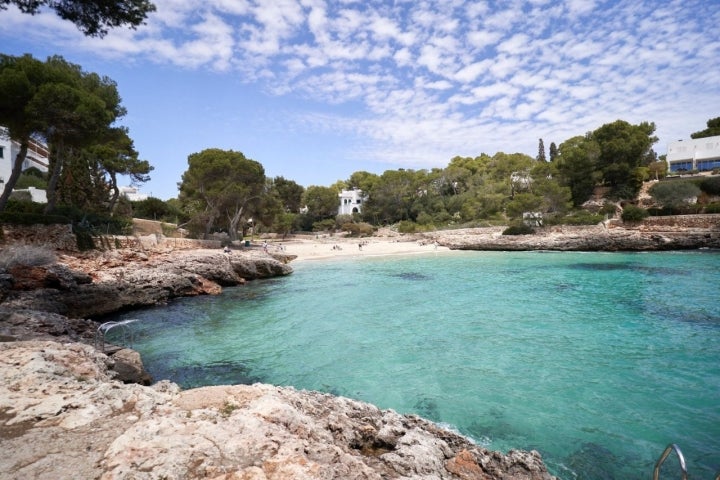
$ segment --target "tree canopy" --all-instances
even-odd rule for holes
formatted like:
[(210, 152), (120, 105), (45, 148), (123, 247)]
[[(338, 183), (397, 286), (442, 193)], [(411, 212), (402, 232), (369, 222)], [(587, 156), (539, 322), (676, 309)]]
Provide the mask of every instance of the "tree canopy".
[(716, 117), (707, 121), (707, 128), (703, 130), (691, 134), (691, 138), (695, 139), (700, 138), (704, 138), (712, 136), (716, 136), (720, 135), (720, 117)]
[[(115, 122), (126, 113), (117, 90), (117, 85), (111, 79), (83, 71), (80, 66), (68, 62), (59, 56), (49, 57), (44, 63), (28, 55), (17, 57), (0, 54), (0, 124), (7, 128), (9, 136), (21, 145), (14, 162), (11, 175), (0, 198), (0, 212), (4, 209), (10, 194), (20, 176), (30, 140), (34, 139), (47, 142), (50, 148), (50, 168), (47, 189), (48, 201), (46, 212), (52, 211), (59, 200), (78, 201), (83, 198), (88, 205), (107, 205), (107, 201), (101, 201), (103, 184), (115, 185), (114, 174), (125, 174), (140, 182), (149, 180), (146, 175), (152, 169), (147, 162), (138, 161), (126, 129), (114, 126)], [(111, 141), (125, 142), (125, 153), (123, 157), (92, 164), (86, 154)], [(97, 189), (93, 194), (73, 192), (69, 189), (86, 189), (91, 187)], [(96, 178), (88, 180), (93, 171)], [(110, 210), (115, 202), (109, 202)], [(123, 138), (115, 139), (119, 135)]]
[(102, 37), (108, 33), (109, 29), (125, 26), (133, 29), (144, 23), (148, 14), (156, 10), (155, 5), (147, 0), (5, 0), (0, 0), (0, 10), (5, 10), (10, 5), (14, 5), (23, 13), (34, 15), (40, 13), (42, 8), (47, 8), (55, 11), (58, 16), (75, 24), (81, 32), (87, 36)]
[(180, 200), (186, 211), (194, 217), (197, 227), (206, 235), (218, 230), (226, 230), (231, 240), (238, 239), (238, 230), (250, 217), (259, 212), (266, 189), (266, 181), (264, 169), (260, 163), (245, 157), (241, 152), (217, 149), (208, 149), (192, 154), (188, 158), (188, 168), (182, 176), (182, 180), (179, 185)]

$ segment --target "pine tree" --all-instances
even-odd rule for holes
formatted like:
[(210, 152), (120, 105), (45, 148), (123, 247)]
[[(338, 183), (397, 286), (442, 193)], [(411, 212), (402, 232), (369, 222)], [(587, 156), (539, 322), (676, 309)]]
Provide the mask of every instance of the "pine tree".
[(558, 150), (556, 144), (552, 141), (549, 148), (549, 158), (550, 162), (552, 162), (557, 158)]
[(538, 155), (536, 159), (537, 161), (541, 162), (545, 162), (547, 161), (545, 153), (544, 143), (542, 138), (539, 139)]

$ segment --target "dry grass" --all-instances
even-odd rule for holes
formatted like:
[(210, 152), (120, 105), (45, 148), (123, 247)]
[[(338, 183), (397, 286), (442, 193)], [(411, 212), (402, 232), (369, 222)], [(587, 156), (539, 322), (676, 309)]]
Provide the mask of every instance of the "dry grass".
[(41, 266), (53, 264), (57, 261), (56, 256), (52, 249), (44, 246), (30, 245), (13, 245), (0, 250), (0, 268), (8, 269), (17, 266)]

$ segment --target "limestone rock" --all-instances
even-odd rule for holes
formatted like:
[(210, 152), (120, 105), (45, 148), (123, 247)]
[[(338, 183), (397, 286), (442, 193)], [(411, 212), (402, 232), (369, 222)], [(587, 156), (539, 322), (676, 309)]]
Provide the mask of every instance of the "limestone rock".
[(407, 416), (342, 397), (259, 384), (207, 387), (185, 391), (166, 381), (151, 387), (119, 383), (109, 369), (113, 361), (87, 345), (46, 342), (0, 343), (0, 436), (3, 440), (3, 454), (0, 458), (0, 478), (51, 478), (60, 480), (80, 478), (123, 479), (192, 478), (237, 479), (379, 479), (387, 478), (454, 479), (553, 480), (536, 452), (511, 452), (507, 455), (477, 447), (465, 438), (415, 416)]
[(111, 368), (115, 373), (115, 379), (127, 383), (135, 383), (143, 385), (151, 385), (152, 379), (145, 369), (139, 353), (131, 349), (124, 348), (119, 350), (111, 355), (112, 364)]
[(29, 268), (9, 273), (9, 289), (3, 292), (2, 305), (17, 309), (34, 309), (64, 315), (75, 318), (102, 316), (125, 309), (161, 304), (178, 297), (221, 293), (222, 286), (239, 285), (250, 280), (290, 274), (293, 268), (265, 254), (229, 255), (214, 251), (183, 252), (158, 256), (151, 260), (147, 256), (113, 250), (93, 257), (71, 259), (68, 255), (62, 258), (73, 266), (62, 264), (45, 267)]

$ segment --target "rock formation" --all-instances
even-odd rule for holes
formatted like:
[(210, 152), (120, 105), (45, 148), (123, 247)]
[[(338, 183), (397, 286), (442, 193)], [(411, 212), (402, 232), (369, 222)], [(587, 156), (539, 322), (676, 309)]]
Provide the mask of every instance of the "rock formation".
[(696, 224), (688, 227), (667, 222), (662, 222), (663, 218), (628, 225), (611, 222), (594, 226), (558, 226), (544, 227), (529, 235), (501, 235), (505, 227), (479, 228), (437, 231), (423, 234), (426, 241), (435, 241), (452, 249), (469, 250), (504, 251), (550, 250), (559, 251), (660, 251), (708, 248), (720, 248), (720, 215), (696, 215)]
[(388, 478), (542, 480), (552, 480), (537, 452), (510, 451), (507, 455), (482, 449), (462, 437), (415, 416), (406, 416), (346, 398), (267, 385), (207, 387), (183, 391), (165, 380), (151, 387), (119, 383), (110, 368), (112, 360), (88, 345), (42, 341), (0, 343), (0, 436), (3, 448), (0, 464), (0, 478), (105, 479), (159, 479), (384, 479)]

